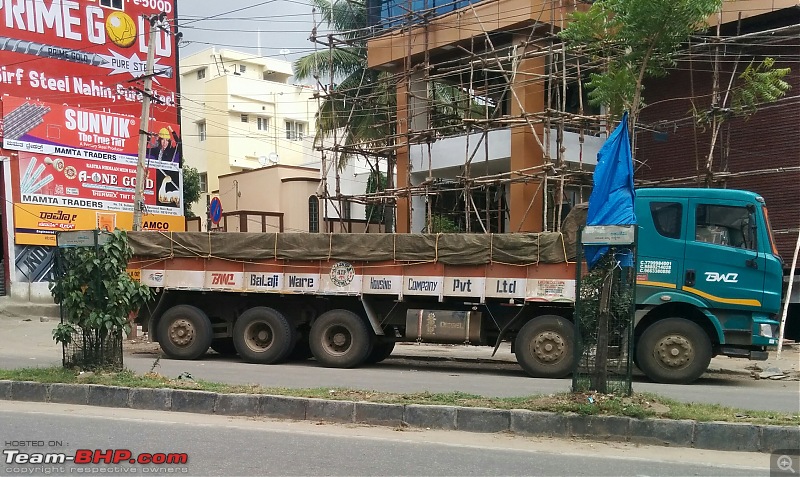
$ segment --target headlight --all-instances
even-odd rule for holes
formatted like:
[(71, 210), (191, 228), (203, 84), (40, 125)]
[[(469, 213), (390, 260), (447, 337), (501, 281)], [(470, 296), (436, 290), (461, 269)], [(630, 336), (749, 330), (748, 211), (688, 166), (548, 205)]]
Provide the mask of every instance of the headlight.
[(773, 338), (775, 336), (773, 326), (769, 324), (760, 324), (759, 335), (763, 337)]

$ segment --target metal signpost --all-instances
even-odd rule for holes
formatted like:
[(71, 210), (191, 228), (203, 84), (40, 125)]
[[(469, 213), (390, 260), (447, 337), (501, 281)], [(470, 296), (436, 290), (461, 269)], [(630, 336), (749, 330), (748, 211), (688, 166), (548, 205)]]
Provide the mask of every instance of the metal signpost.
[(218, 197), (214, 197), (210, 203), (209, 213), (211, 222), (215, 225), (218, 225), (221, 219), (222, 213), (222, 208), (220, 199)]

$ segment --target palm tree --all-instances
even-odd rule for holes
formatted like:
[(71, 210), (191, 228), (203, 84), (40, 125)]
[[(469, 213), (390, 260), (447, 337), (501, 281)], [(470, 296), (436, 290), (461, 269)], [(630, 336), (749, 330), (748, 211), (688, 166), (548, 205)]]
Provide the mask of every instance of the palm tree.
[[(331, 92), (321, 104), (318, 112), (316, 142), (321, 145), (325, 138), (340, 133), (339, 143), (346, 147), (362, 144), (373, 150), (391, 146), (395, 131), (396, 94), (389, 73), (368, 69), (366, 62), (367, 23), (366, 10), (363, 0), (312, 0), (313, 5), (329, 28), (334, 32), (336, 39), (346, 45), (317, 51), (296, 60), (293, 66), (296, 78), (303, 80), (313, 78), (323, 85), (331, 82), (331, 71), (334, 84)], [(344, 166), (345, 158), (343, 153), (337, 162), (340, 168)]]
[[(295, 61), (293, 67), (295, 76), (301, 80), (314, 79), (320, 85), (334, 83), (318, 110), (315, 143), (321, 147), (326, 138), (336, 137), (336, 142), (348, 151), (359, 149), (366, 152), (390, 151), (382, 154), (387, 158), (386, 180), (377, 180), (383, 174), (376, 165), (372, 172), (375, 180), (367, 189), (367, 194), (393, 187), (395, 157), (394, 146), (396, 130), (396, 80), (390, 73), (372, 70), (367, 67), (367, 15), (365, 0), (312, 0), (312, 4), (332, 33), (328, 38), (331, 45), (336, 37), (337, 46), (316, 51)], [(477, 103), (461, 88), (434, 82), (431, 85), (431, 125), (444, 135), (463, 131), (461, 120), (465, 117), (484, 117), (484, 106)], [(379, 222), (392, 211), (384, 201), (380, 207), (370, 207), (370, 214)], [(336, 162), (340, 171), (347, 165), (348, 154), (339, 152)], [(387, 218), (390, 225), (393, 219)]]

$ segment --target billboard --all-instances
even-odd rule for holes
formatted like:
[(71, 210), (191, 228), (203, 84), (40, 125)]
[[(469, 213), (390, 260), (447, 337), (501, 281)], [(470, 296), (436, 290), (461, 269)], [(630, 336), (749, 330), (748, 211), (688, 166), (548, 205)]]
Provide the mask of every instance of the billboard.
[(142, 96), (141, 76), (145, 73), (150, 24), (146, 17), (165, 13), (154, 44), (153, 104), (146, 129), (148, 133), (143, 228), (157, 230), (184, 230), (179, 116), (177, 106), (177, 50), (174, 36), (168, 32), (175, 19), (175, 0), (0, 0), (0, 134), (4, 155), (10, 156), (11, 190), (4, 193), (14, 202), (15, 242), (19, 245), (55, 245), (56, 231), (102, 228), (132, 228)]
[[(51, 155), (45, 155), (20, 152), (11, 169), (15, 187), (14, 202), (26, 204), (39, 204), (100, 210), (133, 212), (133, 205), (136, 183), (137, 166)], [(147, 167), (144, 194), (146, 210), (149, 214), (165, 215), (183, 215), (181, 183), (177, 171)]]
[[(3, 120), (0, 126), (0, 134), (3, 140), (3, 149), (60, 155), (93, 160), (136, 165), (138, 160), (139, 119), (125, 115), (58, 104), (28, 100), (12, 97), (3, 97), (2, 102)], [(178, 171), (181, 160), (179, 147), (180, 141), (180, 127), (176, 124), (150, 119), (147, 130), (152, 131), (146, 155), (165, 168)]]
[[(73, 1), (51, 0), (2, 0), (0, 4), (0, 91), (6, 95), (91, 109), (111, 111), (137, 117), (141, 114), (141, 93), (132, 87), (137, 83), (129, 82), (145, 73), (150, 25), (144, 17), (165, 13), (165, 25), (175, 25), (175, 0), (83, 0)], [(176, 92), (177, 78), (175, 37), (159, 28), (155, 47), (155, 59), (153, 88), (157, 106), (150, 113), (155, 119), (171, 123), (178, 123)]]
[[(14, 220), (16, 243), (22, 245), (56, 246), (56, 233), (61, 231), (101, 229), (108, 230), (119, 228), (128, 230), (132, 229), (133, 217), (133, 212), (106, 211), (68, 207), (26, 204), (14, 204)], [(184, 231), (185, 224), (183, 216), (150, 215), (143, 215), (143, 230), (176, 231)]]

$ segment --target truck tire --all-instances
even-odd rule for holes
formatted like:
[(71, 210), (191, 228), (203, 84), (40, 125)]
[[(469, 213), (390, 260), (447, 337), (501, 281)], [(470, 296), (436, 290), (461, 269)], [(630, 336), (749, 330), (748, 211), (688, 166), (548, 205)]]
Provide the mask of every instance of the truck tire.
[(325, 367), (340, 368), (350, 368), (363, 364), (371, 351), (372, 337), (364, 321), (356, 314), (350, 311), (341, 309), (335, 309), (322, 314), (312, 325), (309, 340), (311, 351), (318, 362)]
[(161, 349), (169, 358), (189, 360), (196, 359), (204, 355), (210, 346), (213, 336), (213, 332), (209, 318), (202, 310), (190, 305), (177, 305), (167, 310), (160, 319), (158, 325), (158, 338)]
[(296, 340), (294, 327), (292, 327), (284, 315), (274, 309), (266, 307), (255, 307), (245, 311), (235, 322), (233, 332), (234, 344), (241, 358), (248, 362), (262, 364), (271, 364), (279, 362), (285, 359), (293, 349)]
[(645, 330), (636, 345), (637, 366), (649, 379), (660, 383), (687, 384), (697, 379), (706, 371), (712, 356), (712, 346), (709, 338), (702, 328), (692, 321), (682, 318), (666, 318), (656, 322)]
[(210, 345), (211, 349), (221, 355), (226, 356), (233, 356), (237, 354), (236, 348), (232, 338), (220, 338), (212, 340)]
[(574, 360), (574, 331), (573, 324), (568, 320), (562, 317), (554, 315), (546, 315), (537, 317), (526, 323), (518, 333), (515, 340), (515, 355), (520, 366), (530, 375), (534, 377), (563, 378), (572, 372)]
[(378, 342), (374, 344), (372, 350), (367, 357), (365, 361), (366, 364), (373, 364), (378, 363), (383, 361), (390, 356), (395, 346), (395, 341), (390, 341), (388, 342)]

